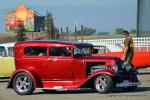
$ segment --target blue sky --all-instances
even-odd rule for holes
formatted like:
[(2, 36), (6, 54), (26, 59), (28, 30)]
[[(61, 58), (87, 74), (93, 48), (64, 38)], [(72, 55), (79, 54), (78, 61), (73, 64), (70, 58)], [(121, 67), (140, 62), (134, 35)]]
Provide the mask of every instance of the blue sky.
[(82, 23), (85, 26), (94, 28), (98, 31), (97, 32), (101, 31), (105, 31), (114, 32), (116, 28), (121, 27), (128, 30), (137, 28), (136, 27), (136, 12), (137, 0), (5, 0), (0, 2), (0, 8), (0, 33), (5, 32), (5, 14), (6, 12), (11, 10), (15, 10), (16, 6), (23, 3), (28, 6), (28, 8), (34, 9), (43, 15), (45, 15), (47, 10), (52, 12), (55, 19), (54, 18), (55, 25), (59, 28), (64, 28), (68, 26), (70, 30), (73, 30), (73, 28), (76, 24), (77, 25), (78, 29)]

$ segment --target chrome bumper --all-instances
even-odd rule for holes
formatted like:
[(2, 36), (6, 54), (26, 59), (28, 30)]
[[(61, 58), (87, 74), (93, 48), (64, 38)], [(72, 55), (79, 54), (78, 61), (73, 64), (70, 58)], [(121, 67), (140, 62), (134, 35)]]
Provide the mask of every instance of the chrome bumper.
[(129, 82), (128, 80), (124, 80), (122, 83), (118, 83), (117, 82), (116, 87), (124, 87), (137, 86), (141, 84), (141, 82)]

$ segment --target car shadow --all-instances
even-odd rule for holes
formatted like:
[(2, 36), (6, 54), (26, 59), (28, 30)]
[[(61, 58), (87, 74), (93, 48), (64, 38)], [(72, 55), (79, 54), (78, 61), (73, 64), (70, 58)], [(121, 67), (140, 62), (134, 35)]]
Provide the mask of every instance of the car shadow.
[[(97, 93), (95, 90), (70, 90), (68, 91), (52, 91), (46, 92), (40, 91), (42, 92), (36, 92), (31, 95), (37, 95), (50, 94), (89, 94), (94, 93), (92, 94)], [(150, 92), (150, 87), (139, 87), (134, 91), (124, 91), (123, 89), (119, 88), (115, 89), (110, 93), (108, 94), (119, 93), (132, 93), (130, 92), (134, 93), (138, 92), (136, 93), (141, 92), (148, 92), (146, 91)]]
[(150, 87), (138, 87), (136, 91), (133, 92), (145, 92), (149, 91), (150, 93)]
[(36, 92), (31, 95), (37, 95), (42, 94), (40, 95), (45, 94), (85, 94), (98, 93), (96, 91), (92, 90), (70, 90), (66, 91), (55, 91), (43, 92), (45, 91), (40, 92)]
[(145, 92), (150, 92), (150, 87), (138, 87), (137, 89), (133, 91), (124, 91), (123, 89), (119, 88), (111, 92), (114, 93), (127, 93), (128, 92), (128, 93), (132, 92), (132, 93)]
[(140, 72), (139, 75), (146, 75), (150, 74), (150, 72)]

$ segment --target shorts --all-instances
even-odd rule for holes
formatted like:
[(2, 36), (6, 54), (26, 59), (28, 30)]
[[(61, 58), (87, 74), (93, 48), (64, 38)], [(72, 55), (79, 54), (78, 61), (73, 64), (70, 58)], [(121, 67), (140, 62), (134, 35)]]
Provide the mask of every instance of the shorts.
[(135, 53), (131, 52), (127, 54), (125, 60), (126, 63), (128, 64), (132, 64), (132, 61), (134, 54)]

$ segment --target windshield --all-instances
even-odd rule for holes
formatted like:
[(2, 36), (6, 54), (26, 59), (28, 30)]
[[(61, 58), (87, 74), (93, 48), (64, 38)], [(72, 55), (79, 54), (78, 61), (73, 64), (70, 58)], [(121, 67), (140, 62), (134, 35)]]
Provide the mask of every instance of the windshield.
[(74, 50), (74, 55), (81, 56), (90, 56), (92, 53), (92, 47), (75, 47)]

